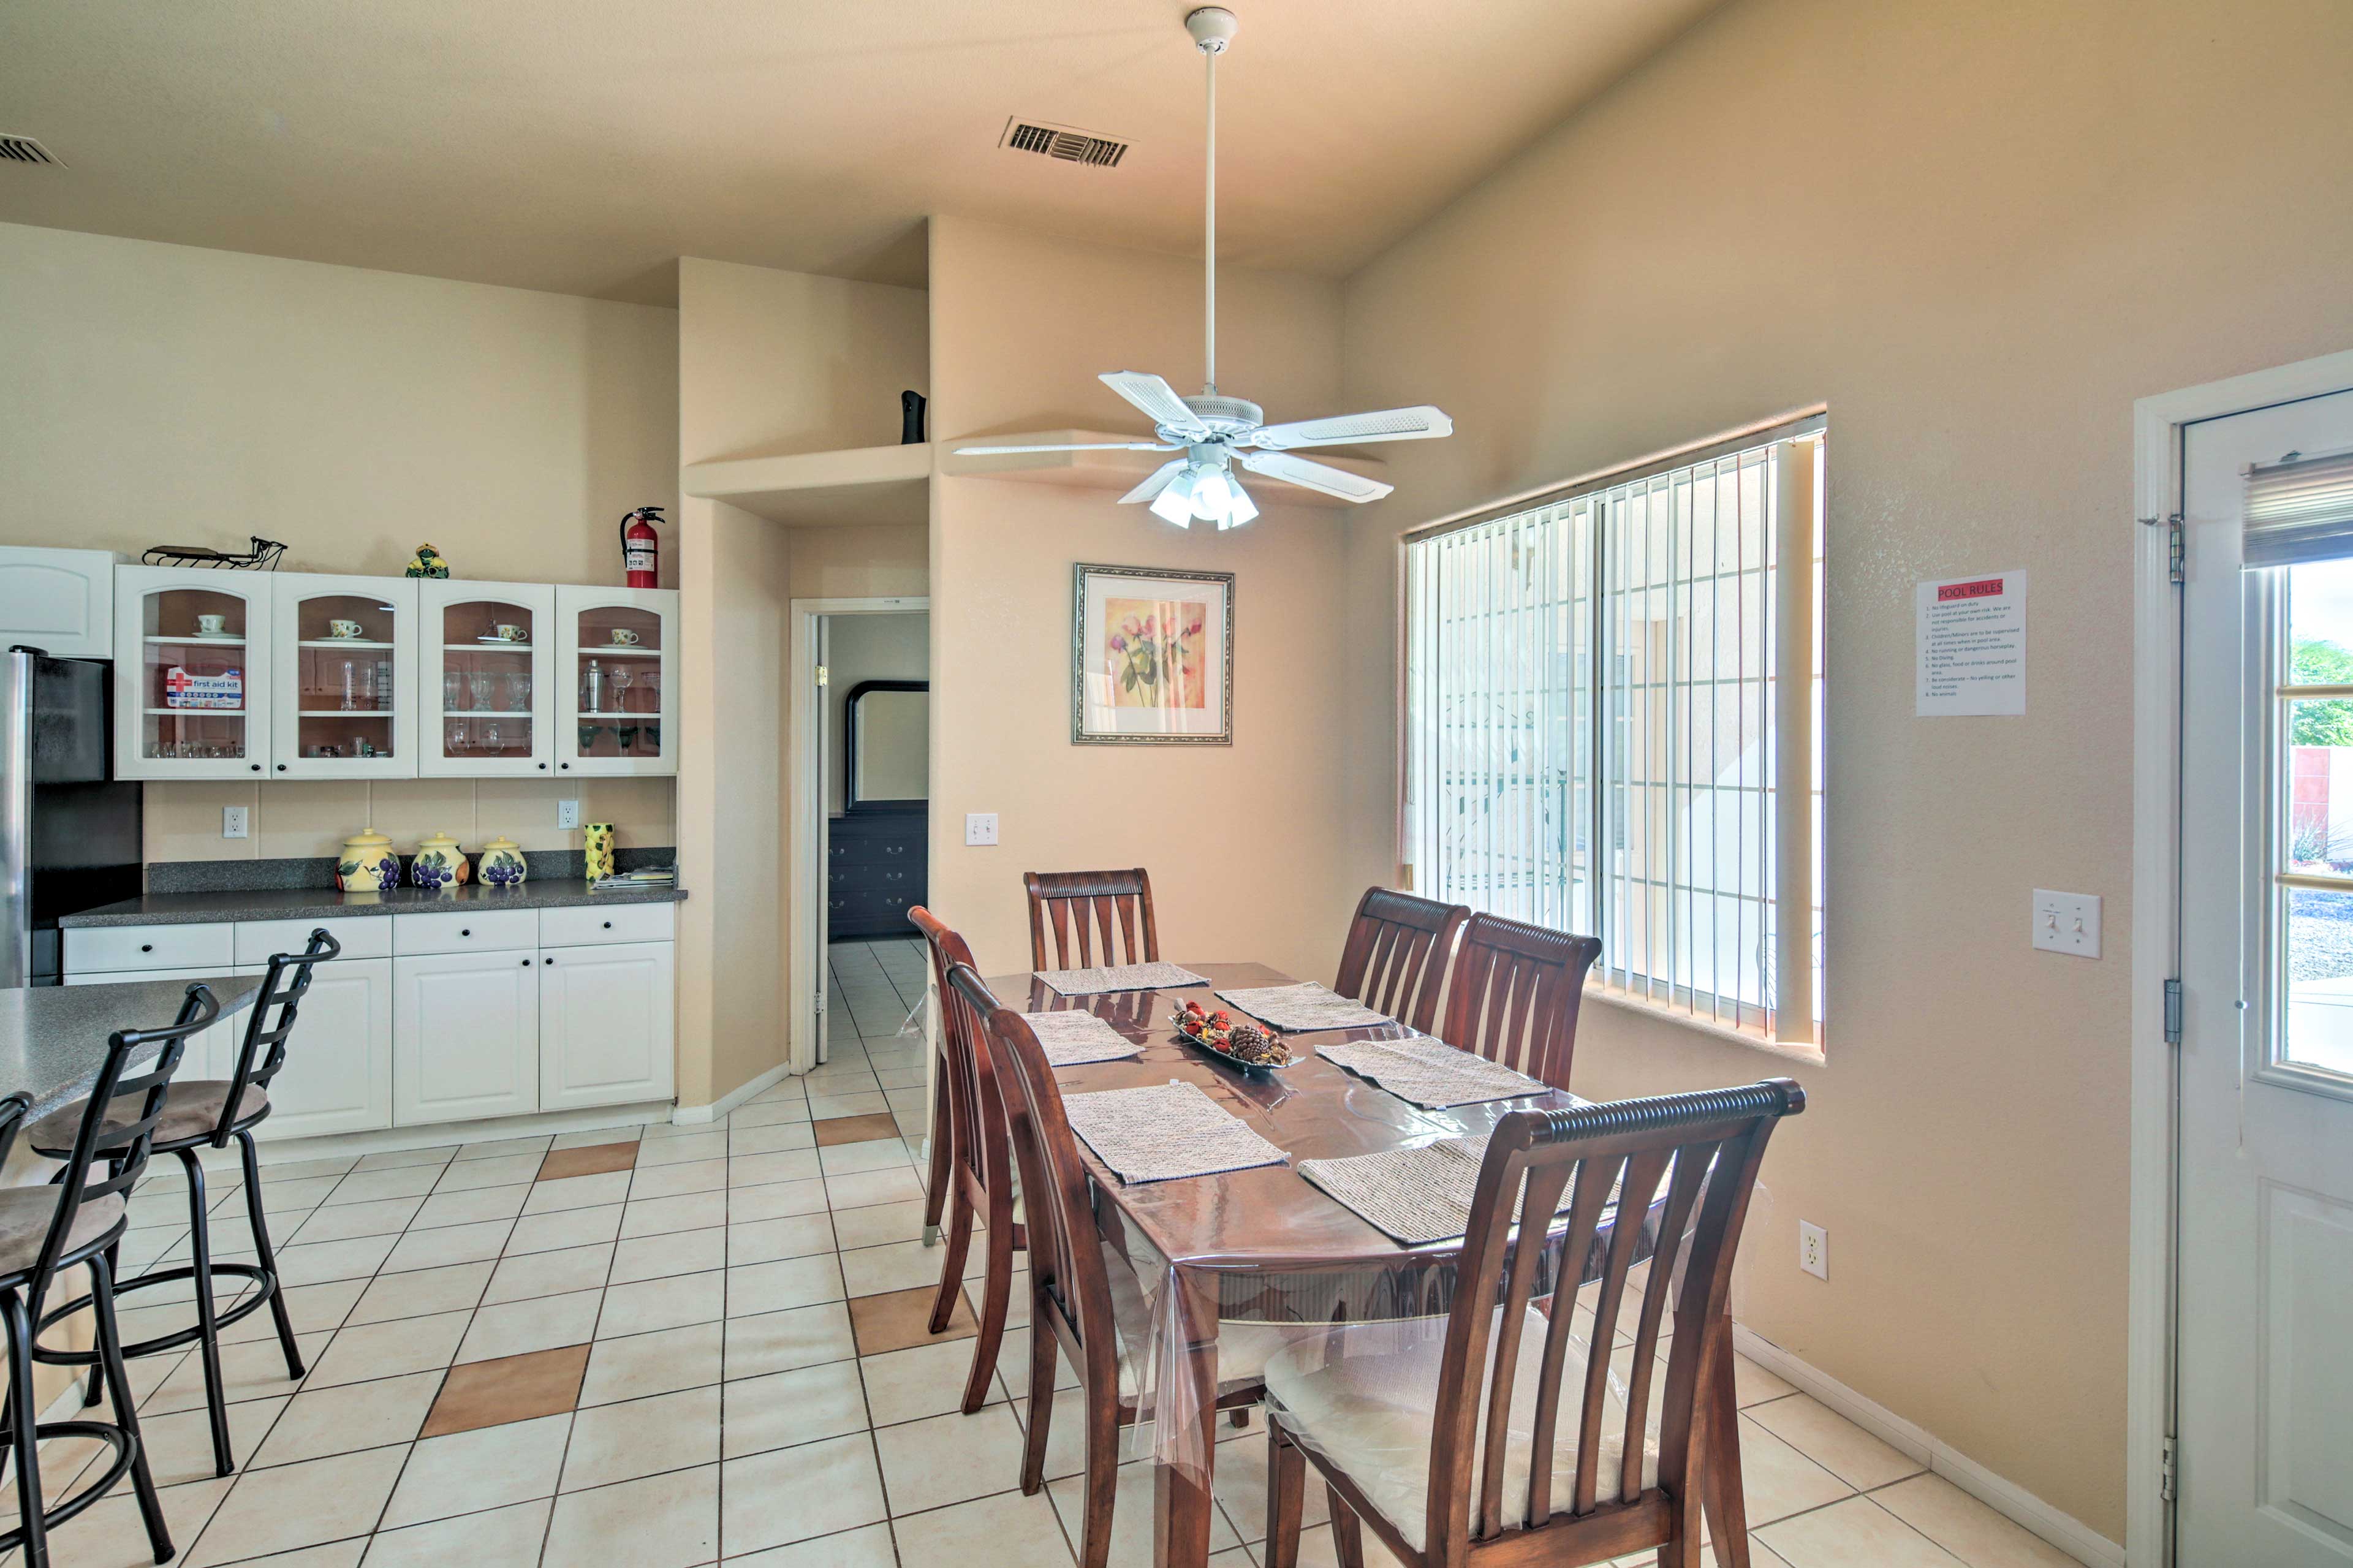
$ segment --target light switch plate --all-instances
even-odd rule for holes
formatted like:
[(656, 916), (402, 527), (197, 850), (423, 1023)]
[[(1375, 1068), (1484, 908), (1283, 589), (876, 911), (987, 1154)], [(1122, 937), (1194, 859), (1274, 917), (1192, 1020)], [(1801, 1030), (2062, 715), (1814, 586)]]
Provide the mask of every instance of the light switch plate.
[(560, 799), (557, 804), (557, 825), (558, 829), (575, 828), (579, 826), (580, 816), (579, 802), (575, 799)]
[(223, 806), (222, 837), (226, 839), (247, 838), (249, 834), (248, 808), (244, 806)]
[(2032, 893), (2032, 944), (2036, 949), (2093, 959), (2101, 957), (2101, 897), (2037, 889)]
[(998, 825), (997, 815), (994, 813), (968, 813), (965, 819), (965, 844), (969, 847), (995, 847), (998, 842)]

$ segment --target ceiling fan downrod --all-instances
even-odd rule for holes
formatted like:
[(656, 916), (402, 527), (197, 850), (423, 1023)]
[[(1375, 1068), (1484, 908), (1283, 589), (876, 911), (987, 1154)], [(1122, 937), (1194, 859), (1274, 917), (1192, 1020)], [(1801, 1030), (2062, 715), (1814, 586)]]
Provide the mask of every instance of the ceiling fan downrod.
[(1216, 190), (1217, 128), (1215, 62), (1238, 31), (1238, 20), (1230, 11), (1216, 6), (1204, 6), (1187, 14), (1184, 24), (1205, 58), (1207, 71), (1205, 297), (1205, 396), (1216, 396)]

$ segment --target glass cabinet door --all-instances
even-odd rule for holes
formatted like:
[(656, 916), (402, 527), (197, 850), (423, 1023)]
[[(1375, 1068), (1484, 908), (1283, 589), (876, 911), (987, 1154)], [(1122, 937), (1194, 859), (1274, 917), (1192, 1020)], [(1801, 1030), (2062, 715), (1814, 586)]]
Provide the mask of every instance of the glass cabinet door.
[(415, 777), (417, 772), (415, 732), (417, 584), (411, 579), (280, 574), (273, 586), (276, 647), (273, 712), (274, 756), (270, 776), (286, 778)]
[(431, 719), (420, 770), (428, 776), (513, 776), (551, 772), (554, 756), (551, 687), (555, 662), (555, 591), (553, 585), (432, 580), (422, 584), (421, 613), (426, 627), (423, 700)]
[(271, 637), (272, 575), (264, 573), (143, 566), (121, 568), (115, 574), (116, 776), (152, 779), (248, 777), (264, 773), (269, 752), (269, 709), (266, 698)]
[(672, 774), (676, 773), (670, 652), (674, 645), (676, 591), (565, 587), (558, 588), (558, 610), (564, 638), (556, 672), (564, 708), (557, 738), (558, 771), (595, 774)]

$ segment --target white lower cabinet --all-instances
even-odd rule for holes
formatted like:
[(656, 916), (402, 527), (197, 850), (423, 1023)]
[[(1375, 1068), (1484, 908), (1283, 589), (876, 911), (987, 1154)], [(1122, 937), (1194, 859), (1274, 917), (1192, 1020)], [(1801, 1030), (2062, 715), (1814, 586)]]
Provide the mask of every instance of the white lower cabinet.
[(539, 985), (533, 952), (510, 950), (394, 958), (393, 1049), (394, 1124), (401, 1126), (524, 1114), (539, 1110)]
[[(383, 917), (69, 930), (66, 935), (67, 984), (83, 984), (265, 974), (269, 953), (300, 950), (311, 929), (325, 924), (343, 944), (343, 956), (318, 965), (299, 1012), (282, 1070), (269, 1088), (273, 1113), (255, 1131), (263, 1140), (319, 1136), (671, 1100), (675, 1082), (675, 910), (668, 903), (397, 914)], [(251, 1013), (243, 1009), (190, 1041), (181, 1078), (220, 1079), (233, 1073)], [(169, 1018), (123, 1018), (121, 1027), (153, 1026)]]
[(543, 949), (539, 979), (539, 1109), (546, 1110), (668, 1099), (674, 1090), (674, 986), (673, 945), (664, 942)]

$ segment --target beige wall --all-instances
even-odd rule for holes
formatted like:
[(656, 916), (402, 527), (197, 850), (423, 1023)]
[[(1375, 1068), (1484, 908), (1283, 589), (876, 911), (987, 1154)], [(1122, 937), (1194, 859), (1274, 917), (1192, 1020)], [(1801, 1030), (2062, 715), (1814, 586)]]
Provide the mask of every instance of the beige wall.
[[(928, 616), (920, 612), (890, 615), (849, 615), (834, 617), (828, 630), (827, 709), (828, 766), (825, 785), (829, 812), (838, 815), (843, 810), (849, 759), (844, 720), (847, 696), (860, 682), (881, 679), (928, 680)], [(883, 777), (901, 780), (913, 787), (902, 798), (919, 797), (928, 786), (928, 733), (913, 737), (914, 745), (875, 755), (873, 761), (887, 770)]]
[[(1400, 491), (1351, 534), (1350, 605), (1356, 651), (1348, 751), (1371, 785), (1353, 812), (1360, 878), (1390, 865), (1395, 532), (1419, 521), (1821, 399), (1830, 405), (1831, 1037), (1826, 1068), (1799, 1071), (1812, 1101), (1769, 1157), (1770, 1224), (1756, 1237), (1747, 1319), (1767, 1336), (2110, 1537), (2122, 1536), (2127, 1178), (2131, 405), (2135, 397), (2353, 345), (2343, 259), (2353, 236), (2344, 182), (2353, 146), (2344, 84), (2353, 12), (2325, 1), (1852, 6), (1822, 0), (1746, 0), (1720, 13), (1349, 282), (1345, 374), (1352, 402), (1437, 401), (1457, 420), (1452, 440), (1388, 448)], [(2033, 574), (2029, 710), (2023, 718), (1926, 721), (1912, 717), (1912, 583), (1988, 567)], [(1782, 1060), (1605, 1007), (1588, 1008), (1576, 1087), (1602, 1097), (1737, 1081), (1788, 1069)], [(2107, 958), (2093, 963), (2030, 952), (2022, 915), (2037, 885), (2105, 895)], [(1828, 1283), (1795, 1268), (1794, 1224), (1825, 1224), (1833, 1240)]]
[[(1028, 967), (1023, 871), (1147, 865), (1153, 876), (1164, 953), (1177, 961), (1261, 959), (1314, 976), (1333, 969), (1355, 892), (1335, 883), (1343, 825), (1331, 808), (1332, 776), (1345, 767), (1338, 659), (1344, 529), (1335, 511), (1278, 505), (1276, 486), (1254, 488), (1265, 514), (1249, 529), (1179, 531), (1104, 492), (976, 478), (935, 478), (932, 574), (934, 778), (930, 907), (965, 934), (989, 973)], [(934, 406), (940, 437), (1062, 426), (1141, 431), (1142, 420), (1094, 379), (1110, 369), (1155, 369), (1186, 392), (1200, 384), (1198, 263), (1023, 235), (963, 220), (934, 219), (931, 268)], [(1072, 564), (1079, 561), (1232, 571), (1237, 576), (1233, 746), (1072, 746), (1070, 738)], [(1221, 387), (1262, 402), (1276, 419), (1337, 411), (1338, 290), (1325, 281), (1227, 268), (1219, 277)], [(999, 814), (999, 847), (966, 848), (961, 826), (969, 810)]]
[[(790, 599), (797, 595), (922, 592), (922, 529), (785, 528), (721, 502), (688, 499), (681, 509), (681, 682), (692, 699), (682, 714), (679, 810), (681, 879), (694, 893), (681, 913), (679, 1097), (682, 1106), (710, 1104), (788, 1058), (789, 844), (787, 634)], [(679, 424), (681, 452), (687, 462), (895, 443), (901, 388), (925, 386), (923, 293), (685, 258), (680, 262)], [(913, 588), (838, 585), (908, 579)]]
[(676, 503), (677, 314), (667, 310), (392, 273), (0, 224), (0, 542), (72, 544), (137, 552), (160, 542), (241, 548), (255, 532), (287, 543), (286, 569), (397, 574), (421, 541), (439, 545), (459, 576), (564, 583), (617, 582), (617, 520), (634, 505)]

